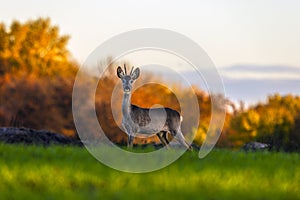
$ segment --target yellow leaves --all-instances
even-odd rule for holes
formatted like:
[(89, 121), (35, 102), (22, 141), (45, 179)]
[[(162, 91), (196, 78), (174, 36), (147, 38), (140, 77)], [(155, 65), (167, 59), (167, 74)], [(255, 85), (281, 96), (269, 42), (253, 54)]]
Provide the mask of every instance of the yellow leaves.
[(193, 129), (194, 135), (194, 142), (199, 145), (201, 145), (204, 141), (206, 137), (207, 133), (207, 128), (206, 128), (202, 126), (198, 128), (199, 129), (195, 128)]
[(268, 97), (268, 102), (264, 104), (260, 104), (256, 105), (245, 111), (241, 111), (236, 115), (232, 117), (231, 122), (229, 128), (231, 133), (235, 134), (232, 140), (237, 144), (236, 138), (242, 141), (247, 142), (251, 140), (255, 140), (262, 141), (266, 143), (273, 144), (275, 149), (289, 149), (291, 145), (299, 143), (299, 137), (297, 137), (299, 130), (295, 124), (300, 112), (300, 97), (291, 95), (282, 96), (278, 94)]
[(66, 47), (70, 36), (59, 36), (59, 28), (56, 26), (52, 26), (49, 18), (44, 19), (40, 18), (36, 20), (30, 20), (24, 23), (14, 21), (11, 25), (9, 30), (0, 27), (0, 61), (5, 66), (2, 66), (5, 72), (12, 72), (17, 73), (20, 71), (30, 73), (34, 73), (40, 76), (54, 76), (61, 72), (62, 69), (70, 68), (70, 72), (72, 67), (69, 57), (70, 55)]
[(249, 110), (245, 116), (242, 120), (241, 124), (245, 132), (249, 133), (251, 137), (255, 137), (257, 135), (257, 131), (256, 130), (259, 125), (260, 116), (259, 115), (255, 110)]

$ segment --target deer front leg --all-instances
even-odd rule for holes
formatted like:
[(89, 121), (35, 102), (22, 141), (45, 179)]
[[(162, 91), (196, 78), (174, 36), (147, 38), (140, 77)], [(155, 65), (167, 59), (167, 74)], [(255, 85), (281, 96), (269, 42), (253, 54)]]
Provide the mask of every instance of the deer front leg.
[(127, 148), (130, 149), (133, 147), (133, 141), (134, 137), (132, 133), (133, 132), (132, 129), (129, 124), (123, 122), (125, 121), (123, 119), (122, 125), (127, 135), (128, 135)]
[(133, 142), (134, 136), (130, 134), (128, 134), (128, 140), (127, 147), (130, 149), (132, 149), (133, 145)]

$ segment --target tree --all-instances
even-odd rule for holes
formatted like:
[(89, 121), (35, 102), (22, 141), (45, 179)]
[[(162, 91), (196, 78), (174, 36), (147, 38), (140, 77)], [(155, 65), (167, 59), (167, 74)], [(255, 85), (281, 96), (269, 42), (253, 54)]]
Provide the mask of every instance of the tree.
[(19, 73), (34, 73), (39, 76), (52, 76), (61, 73), (68, 73), (73, 66), (70, 62), (70, 54), (67, 49), (67, 45), (69, 38), (69, 36), (59, 34), (59, 28), (56, 26), (52, 26), (49, 18), (44, 19), (40, 18), (36, 20), (30, 20), (23, 24), (17, 21), (13, 21), (9, 28), (7, 29), (4, 24), (0, 24), (0, 75), (8, 72)]
[(0, 24), (0, 120), (1, 126), (24, 126), (39, 129), (47, 129), (65, 134), (72, 135), (75, 131), (72, 115), (72, 90), (73, 84), (78, 67), (76, 63), (71, 58), (66, 45), (70, 36), (60, 35), (58, 26), (52, 26), (49, 19), (40, 18), (36, 20), (30, 20), (24, 23), (15, 21), (7, 28), (4, 24)]
[(276, 150), (280, 150), (291, 151), (300, 150), (300, 133), (299, 128), (300, 104), (300, 97), (291, 95), (282, 96), (278, 94), (274, 95), (270, 96), (269, 95), (267, 103), (263, 104), (258, 104), (252, 107), (247, 110), (241, 111), (239, 113), (232, 117), (230, 127), (232, 135), (230, 139), (236, 144), (241, 145), (252, 140), (256, 140), (262, 142), (270, 144)]

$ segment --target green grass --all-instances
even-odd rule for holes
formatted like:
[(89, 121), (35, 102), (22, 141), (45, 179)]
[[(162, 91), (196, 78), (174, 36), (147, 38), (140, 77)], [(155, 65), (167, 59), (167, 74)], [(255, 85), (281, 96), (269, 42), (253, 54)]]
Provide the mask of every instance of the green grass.
[(204, 159), (198, 159), (197, 152), (187, 152), (181, 158), (171, 165), (159, 171), (143, 174), (133, 174), (118, 172), (100, 163), (83, 148), (77, 147), (62, 147), (58, 146), (44, 147), (0, 144), (0, 199), (104, 199), (221, 199), (300, 199), (300, 154), (296, 154), (261, 152), (254, 153), (234, 152), (226, 150), (216, 150), (212, 152)]

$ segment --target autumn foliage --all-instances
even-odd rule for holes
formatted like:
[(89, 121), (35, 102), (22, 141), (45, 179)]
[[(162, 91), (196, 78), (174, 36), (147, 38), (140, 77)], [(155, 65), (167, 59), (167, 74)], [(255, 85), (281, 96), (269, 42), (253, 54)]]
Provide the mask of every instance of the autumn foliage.
[(51, 26), (49, 19), (38, 19), (33, 21), (31, 20), (23, 24), (17, 21), (12, 22), (9, 28), (0, 23), (0, 118), (1, 126), (24, 126), (39, 129), (47, 129), (59, 132), (68, 135), (74, 135), (75, 131), (72, 118), (71, 105), (72, 101), (71, 98), (73, 83), (77, 69), (76, 63), (71, 60), (70, 54), (66, 47), (69, 37), (59, 35), (59, 30), (57, 26)]
[[(73, 85), (78, 67), (67, 48), (69, 37), (59, 35), (59, 27), (51, 25), (50, 19), (39, 18), (22, 23), (15, 21), (8, 27), (0, 23), (0, 126), (23, 126), (38, 129), (47, 129), (71, 136), (76, 136), (76, 131), (73, 120), (72, 111), (72, 95)], [(226, 117), (222, 134), (217, 145), (221, 147), (237, 148), (247, 142), (255, 140), (271, 144), (275, 150), (282, 150), (291, 151), (300, 150), (300, 97), (290, 95), (284, 96), (274, 95), (269, 97), (267, 103), (254, 105), (248, 109), (237, 109), (233, 108), (233, 112), (226, 111)], [(198, 126), (192, 127), (194, 117), (192, 110), (196, 108), (188, 108), (192, 111), (184, 114), (184, 121), (182, 129), (186, 135), (193, 135), (195, 143), (201, 145), (205, 139), (211, 118), (211, 99), (208, 93), (195, 86), (191, 89), (185, 88), (178, 83), (174, 83), (172, 88), (168, 88), (160, 84), (146, 84), (136, 90), (132, 95), (132, 103), (142, 107), (150, 107), (157, 104), (174, 109), (181, 112), (182, 108), (176, 95), (172, 91), (177, 92), (181, 98), (188, 101), (192, 95), (196, 95), (197, 101), (197, 106), (201, 113)], [(110, 140), (117, 143), (125, 144), (128, 139), (120, 127), (121, 119), (120, 100), (122, 96), (121, 90), (114, 93), (114, 87), (121, 83), (115, 75), (116, 66), (124, 63), (114, 63), (108, 59), (106, 64), (109, 65), (109, 76), (103, 76), (99, 81), (97, 76), (88, 81), (98, 82), (98, 87), (95, 96), (95, 107), (99, 123)], [(139, 79), (146, 78), (155, 82), (159, 83), (159, 78), (150, 73), (145, 73)], [(144, 139), (138, 139), (140, 143), (157, 142), (156, 137)], [(113, 110), (111, 100), (114, 95), (118, 97), (115, 103), (118, 110)], [(230, 101), (226, 99), (227, 105), (233, 105)], [(218, 97), (225, 101), (223, 96)], [(182, 106), (189, 107), (188, 103)]]
[(241, 111), (232, 116), (230, 124), (230, 130), (228, 130), (228, 140), (232, 141), (234, 145), (240, 145), (246, 142), (255, 140), (269, 144), (276, 150), (294, 151), (300, 149), (300, 128), (299, 124), (300, 120), (300, 97), (291, 95), (281, 96), (278, 94), (269, 96), (267, 102), (263, 104), (261, 103), (251, 107), (245, 111)]

